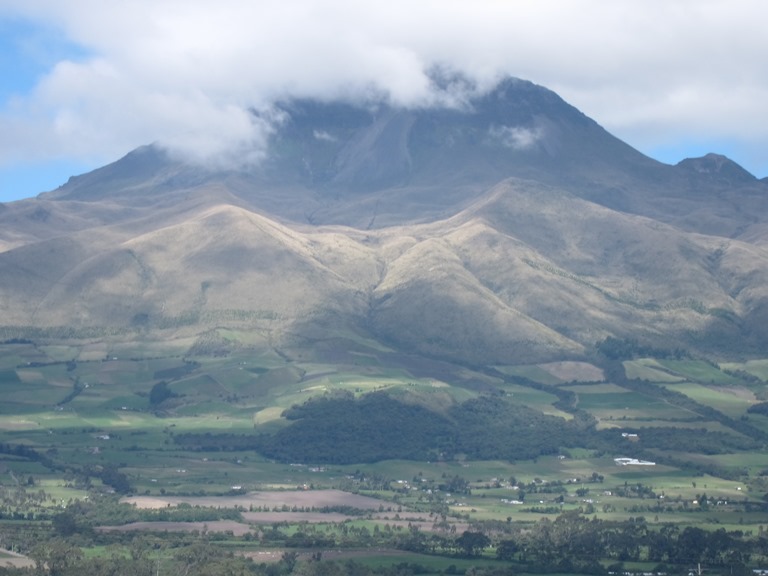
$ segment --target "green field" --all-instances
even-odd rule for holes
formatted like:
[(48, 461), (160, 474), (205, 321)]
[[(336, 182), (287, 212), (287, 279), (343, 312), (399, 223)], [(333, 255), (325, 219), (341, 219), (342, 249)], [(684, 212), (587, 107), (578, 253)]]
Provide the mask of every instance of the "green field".
[(762, 359), (752, 360), (741, 363), (722, 363), (721, 368), (728, 370), (742, 370), (750, 374), (763, 381), (768, 381), (768, 360)]
[[(560, 363), (546, 366), (504, 366), (493, 372), (438, 363), (416, 364), (408, 357), (392, 357), (389, 349), (372, 347), (356, 351), (354, 364), (288, 360), (269, 351), (214, 357), (185, 357), (171, 343), (158, 348), (137, 342), (106, 346), (97, 343), (39, 346), (32, 344), (2, 345), (0, 360), (0, 385), (4, 393), (0, 419), (0, 485), (7, 501), (45, 519), (67, 504), (112, 489), (103, 471), (115, 470), (124, 477), (132, 494), (150, 498), (181, 496), (204, 508), (209, 497), (311, 487), (371, 495), (381, 499), (383, 509), (410, 514), (409, 519), (386, 517), (348, 520), (346, 529), (362, 535), (416, 529), (430, 533), (439, 525), (460, 534), (470, 526), (496, 522), (533, 527), (546, 518), (554, 522), (565, 512), (581, 514), (607, 522), (625, 522), (640, 515), (651, 526), (726, 526), (755, 530), (765, 522), (768, 460), (760, 443), (750, 444), (749, 430), (768, 435), (768, 419), (745, 411), (761, 398), (761, 382), (739, 378), (739, 369), (756, 377), (763, 362), (730, 365), (728, 375), (706, 361), (642, 359), (625, 362), (627, 382), (555, 377), (552, 373), (592, 375), (599, 369), (590, 364)], [(591, 422), (597, 436), (585, 445), (562, 445), (558, 451), (524, 459), (470, 458), (460, 452), (448, 458), (394, 459), (348, 464), (280, 461), (250, 449), (187, 449), (176, 440), (190, 433), (209, 438), (271, 435), (296, 425), (283, 412), (314, 398), (362, 398), (372, 393), (385, 393), (405, 406), (419, 407), (449, 419), (459, 418), (456, 408), (488, 397), (525, 415), (539, 414), (549, 419), (528, 426)], [(411, 561), (433, 571), (482, 565), (475, 558), (363, 553), (366, 566), (387, 566)], [(685, 432), (711, 437), (698, 451), (685, 449)], [(659, 461), (652, 465), (617, 465), (615, 458), (637, 457)], [(306, 530), (306, 524), (286, 519), (283, 538)], [(653, 430), (674, 431), (683, 440), (658, 441)], [(162, 381), (167, 384), (168, 396), (154, 404), (153, 391)], [(245, 550), (256, 545), (235, 538), (225, 545)], [(340, 525), (328, 524), (340, 540), (346, 536)], [(505, 441), (514, 443), (519, 435), (513, 429)], [(392, 420), (391, 425), (408, 429), (409, 423)], [(733, 423), (746, 422), (753, 428), (736, 429)], [(489, 550), (483, 562), (496, 563)], [(88, 553), (99, 558), (101, 548), (96, 547)], [(33, 449), (35, 457), (13, 447)]]
[(564, 386), (560, 388), (572, 391), (576, 396), (579, 408), (588, 412), (597, 419), (601, 427), (617, 428), (631, 426), (640, 426), (647, 427), (655, 424), (667, 426), (671, 423), (684, 426), (694, 420), (698, 420), (697, 416), (685, 410), (670, 404), (659, 398), (622, 388), (614, 384), (604, 383), (605, 384)]
[(735, 377), (725, 373), (716, 365), (702, 360), (674, 360), (664, 359), (657, 362), (671, 373), (678, 375), (691, 381), (714, 384), (739, 384), (743, 382)]
[(684, 381), (685, 377), (677, 374), (665, 367), (657, 360), (648, 358), (623, 362), (627, 377), (635, 379), (646, 380), (650, 382), (677, 382)]
[(747, 388), (743, 386), (719, 386), (703, 384), (694, 382), (683, 382), (685, 383), (665, 384), (667, 388), (685, 395), (702, 404), (716, 409), (731, 417), (737, 418), (743, 416), (748, 408), (757, 401), (753, 393)]

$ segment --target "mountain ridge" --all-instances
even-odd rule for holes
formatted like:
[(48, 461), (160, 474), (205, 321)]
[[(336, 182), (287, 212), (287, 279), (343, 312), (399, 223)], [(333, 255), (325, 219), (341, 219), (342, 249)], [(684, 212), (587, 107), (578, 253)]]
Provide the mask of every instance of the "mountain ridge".
[[(366, 339), (414, 353), (469, 363), (516, 363), (588, 356), (595, 343), (609, 336), (639, 338), (676, 347), (745, 354), (768, 344), (768, 252), (765, 248), (768, 186), (725, 157), (713, 154), (667, 166), (642, 155), (548, 90), (521, 80), (506, 80), (488, 93), (470, 97), (463, 107), (407, 109), (380, 102), (375, 106), (344, 102), (290, 101), (277, 104), (280, 114), (265, 162), (247, 169), (213, 170), (186, 164), (155, 146), (143, 147), (112, 164), (73, 179), (55, 191), (7, 205), (0, 212), (0, 327), (8, 335), (59, 333), (66, 327), (73, 334), (120, 334), (123, 338), (218, 340), (223, 350), (230, 346), (265, 346), (293, 355), (318, 338)], [(219, 339), (222, 329), (250, 335), (241, 343)]]

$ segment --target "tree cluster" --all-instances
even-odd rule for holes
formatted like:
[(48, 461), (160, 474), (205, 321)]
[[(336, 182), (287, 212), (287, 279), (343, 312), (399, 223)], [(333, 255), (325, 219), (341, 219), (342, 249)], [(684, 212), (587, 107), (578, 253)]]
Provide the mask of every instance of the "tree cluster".
[(580, 440), (585, 440), (584, 431), (577, 423), (541, 413), (498, 396), (482, 396), (452, 407), (443, 415), (419, 405), (404, 403), (384, 392), (376, 392), (357, 399), (350, 396), (317, 398), (287, 410), (284, 415), (294, 423), (270, 435), (195, 434), (175, 435), (175, 441), (188, 449), (211, 450), (255, 450), (268, 457), (287, 462), (346, 464), (394, 459), (428, 460), (451, 459), (460, 454), (472, 459), (504, 459), (512, 461), (557, 453), (562, 446), (573, 446)]

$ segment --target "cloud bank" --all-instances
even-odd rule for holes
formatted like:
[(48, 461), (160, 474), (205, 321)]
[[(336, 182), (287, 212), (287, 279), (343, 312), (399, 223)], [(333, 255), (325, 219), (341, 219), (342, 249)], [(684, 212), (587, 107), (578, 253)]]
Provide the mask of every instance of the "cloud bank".
[[(484, 89), (505, 74), (527, 79), (552, 89), (615, 134), (645, 152), (672, 148), (681, 141), (727, 142), (732, 155), (761, 176), (768, 173), (768, 78), (764, 71), (768, 53), (764, 24), (768, 19), (768, 5), (761, 0), (655, 0), (608, 2), (597, 0), (480, 0), (360, 1), (260, 0), (114, 0), (5, 0), (0, 3), (0, 18), (18, 18), (56, 30), (79, 49), (77, 58), (62, 59), (45, 71), (31, 89), (15, 95), (0, 108), (0, 157), (6, 161), (75, 157), (109, 161), (140, 145), (156, 141), (187, 157), (208, 162), (258, 161), (270, 124), (248, 112), (268, 109), (271, 102), (288, 96), (356, 99), (380, 95), (402, 105), (430, 105), (444, 97), (436, 94), (429, 73), (437, 67), (464, 73)], [(513, 131), (506, 134), (512, 146), (524, 145), (536, 135)]]

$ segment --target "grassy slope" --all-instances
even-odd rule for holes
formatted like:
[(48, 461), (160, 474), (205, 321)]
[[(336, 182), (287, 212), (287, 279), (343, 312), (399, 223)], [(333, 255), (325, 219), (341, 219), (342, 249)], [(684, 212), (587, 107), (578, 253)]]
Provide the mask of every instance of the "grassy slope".
[[(50, 358), (67, 358), (60, 340), (77, 336), (84, 340), (81, 359), (114, 356), (144, 357), (157, 353), (138, 343), (135, 352), (125, 352), (119, 340), (148, 336), (155, 341), (183, 341), (203, 355), (232, 350), (233, 345), (250, 338), (252, 344), (288, 346), (331, 330), (356, 331), (361, 338), (384, 340), (399, 348), (476, 363), (519, 364), (579, 357), (607, 334), (623, 337), (628, 327), (659, 343), (686, 341), (692, 346), (724, 346), (737, 341), (739, 321), (755, 324), (754, 335), (762, 329), (749, 310), (760, 302), (766, 287), (765, 254), (749, 244), (696, 235), (578, 198), (564, 190), (521, 180), (507, 180), (485, 192), (462, 210), (440, 220), (366, 230), (337, 226), (313, 227), (277, 221), (237, 203), (223, 190), (202, 188), (175, 206), (136, 212), (127, 222), (74, 232), (0, 253), (0, 338), (27, 337), (51, 342)], [(749, 301), (730, 296), (749, 293)]]

